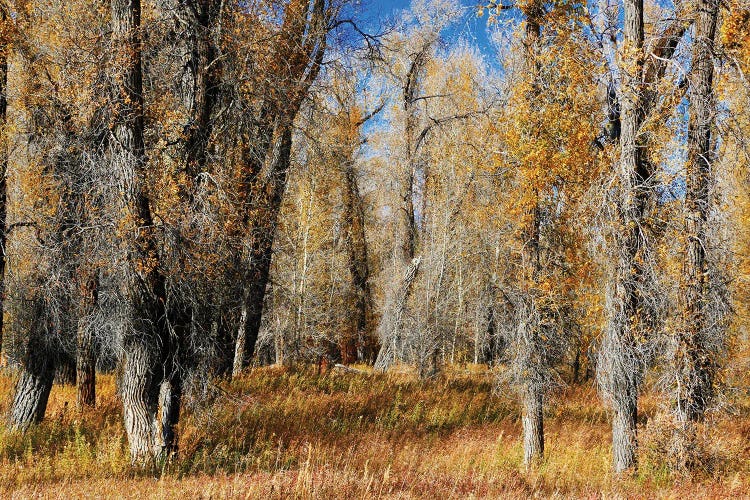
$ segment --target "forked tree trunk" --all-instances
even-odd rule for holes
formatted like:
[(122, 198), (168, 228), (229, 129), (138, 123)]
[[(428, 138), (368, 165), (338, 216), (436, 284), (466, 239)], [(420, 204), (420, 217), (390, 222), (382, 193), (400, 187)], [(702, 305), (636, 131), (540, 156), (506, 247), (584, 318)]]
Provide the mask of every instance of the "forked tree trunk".
[(243, 192), (245, 234), (250, 240), (249, 255), (240, 256), (244, 261), (242, 306), (245, 317), (244, 325), (237, 333), (234, 366), (247, 367), (254, 353), (261, 321), (270, 268), (278, 215), (290, 165), (292, 141), (292, 127), (303, 100), (320, 71), (326, 49), (331, 10), (326, 0), (290, 0), (284, 8), (283, 21), (271, 60), (286, 62), (269, 69), (271, 79), (278, 78), (275, 88), (269, 88), (258, 114), (251, 121), (257, 124), (248, 143), (243, 146), (241, 184)]
[(640, 231), (645, 209), (645, 199), (648, 195), (645, 185), (649, 176), (645, 161), (645, 146), (640, 138), (640, 129), (644, 119), (642, 78), (644, 34), (643, 13), (643, 0), (625, 0), (624, 44), (631, 60), (625, 61), (633, 66), (630, 71), (623, 72), (621, 114), (622, 118), (621, 155), (619, 168), (620, 198), (618, 210), (624, 234), (618, 238), (618, 262), (613, 282), (610, 286), (613, 299), (613, 305), (609, 315), (605, 341), (606, 363), (601, 363), (600, 369), (606, 371), (608, 383), (604, 384), (612, 404), (613, 416), (612, 428), (613, 466), (617, 474), (636, 467), (637, 431), (637, 408), (640, 379), (641, 361), (638, 357), (636, 344), (640, 336), (637, 330), (642, 328), (637, 320), (641, 312), (641, 302), (637, 291), (644, 271), (637, 261), (637, 257), (644, 251)]

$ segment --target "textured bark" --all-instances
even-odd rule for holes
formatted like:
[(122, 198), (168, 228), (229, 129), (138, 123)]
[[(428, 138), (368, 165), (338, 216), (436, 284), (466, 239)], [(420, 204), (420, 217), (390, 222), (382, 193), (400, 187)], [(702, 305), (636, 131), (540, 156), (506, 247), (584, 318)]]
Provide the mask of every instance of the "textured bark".
[[(541, 194), (537, 188), (532, 192), (533, 203), (526, 217), (527, 223), (522, 232), (523, 300), (526, 304), (521, 310), (527, 315), (518, 324), (517, 340), (519, 347), (513, 362), (517, 364), (524, 379), (519, 381), (521, 386), (523, 410), (523, 423), (524, 463), (529, 466), (542, 461), (544, 446), (543, 404), (544, 379), (539, 376), (551, 367), (535, 365), (544, 357), (537, 354), (545, 348), (541, 343), (541, 326), (539, 322), (546, 312), (534, 310), (540, 305), (535, 296), (541, 271), (540, 240)], [(524, 43), (526, 70), (532, 81), (531, 90), (527, 98), (532, 104), (536, 101), (538, 94), (538, 83), (539, 65), (537, 61), (541, 31), (541, 23), (544, 12), (542, 3), (534, 1), (524, 9), (526, 20)]]
[(641, 343), (651, 337), (654, 327), (651, 308), (646, 296), (653, 288), (648, 268), (651, 250), (645, 233), (647, 209), (654, 195), (651, 179), (653, 172), (647, 157), (648, 145), (641, 131), (645, 118), (651, 111), (656, 102), (656, 86), (687, 27), (686, 23), (678, 16), (670, 15), (667, 27), (656, 39), (648, 51), (644, 50), (643, 0), (624, 0), (624, 38), (623, 53), (629, 58), (620, 62), (628, 70), (620, 72), (621, 125), (620, 144), (620, 159), (617, 172), (619, 181), (618, 224), (622, 230), (616, 237), (617, 253), (614, 270), (608, 288), (608, 318), (597, 367), (600, 383), (611, 404), (613, 412), (613, 466), (616, 473), (636, 468), (638, 399), (645, 361), (642, 358)]
[(112, 142), (110, 152), (113, 172), (117, 179), (124, 225), (130, 233), (122, 237), (122, 291), (126, 294), (131, 323), (123, 341), (124, 358), (121, 384), (124, 419), (133, 462), (145, 463), (156, 457), (154, 425), (160, 380), (159, 372), (163, 364), (162, 349), (172, 343), (166, 323), (166, 282), (158, 267), (158, 256), (150, 204), (146, 191), (146, 164), (144, 138), (144, 115), (140, 31), (141, 11), (140, 0), (112, 0), (111, 5), (112, 42), (119, 49), (117, 57), (116, 100), (113, 104)]
[(678, 333), (676, 358), (678, 382), (676, 398), (678, 417), (681, 422), (702, 421), (711, 396), (715, 363), (706, 345), (707, 326), (705, 312), (708, 290), (706, 253), (708, 214), (711, 202), (711, 129), (714, 123), (716, 114), (713, 90), (713, 47), (716, 31), (719, 8), (716, 0), (699, 0), (698, 4), (690, 81), (688, 137), (688, 153), (686, 169), (685, 214), (685, 241), (680, 307), (682, 318), (682, 327)]
[(609, 349), (609, 366), (603, 369), (609, 370), (613, 381), (609, 389), (614, 414), (612, 428), (614, 470), (619, 473), (636, 466), (637, 432), (637, 407), (640, 376), (631, 376), (630, 371), (638, 372), (642, 367), (636, 353), (639, 332), (640, 297), (637, 292), (643, 273), (638, 257), (642, 252), (641, 224), (648, 195), (645, 189), (645, 184), (650, 175), (647, 169), (644, 146), (639, 136), (644, 117), (642, 84), (644, 31), (642, 0), (625, 0), (624, 45), (635, 60), (625, 62), (631, 65), (629, 71), (623, 73), (621, 113), (622, 125), (619, 176), (621, 195), (619, 211), (624, 234), (618, 250), (619, 260), (613, 285), (616, 310), (610, 312), (610, 324), (606, 331), (611, 337), (606, 345)]
[(76, 385), (76, 361), (74, 357), (66, 353), (60, 355), (57, 363), (56, 364), (56, 370), (54, 380), (55, 383), (62, 385)]
[(23, 363), (19, 379), (17, 384), (9, 419), (9, 426), (18, 430), (25, 431), (30, 425), (40, 423), (43, 419), (46, 411), (49, 395), (53, 384), (55, 367), (52, 357), (43, 352), (32, 348)]
[(77, 404), (79, 408), (96, 406), (96, 350), (92, 328), (85, 320), (87, 316), (97, 304), (98, 298), (98, 279), (85, 279), (86, 274), (79, 288), (80, 298), (80, 304), (78, 312), (79, 320), (77, 331), (76, 367), (77, 377)]
[(287, 178), (291, 160), (292, 131), (291, 125), (280, 133), (275, 161), (270, 169), (270, 178), (262, 183), (262, 190), (258, 190), (256, 199), (265, 200), (264, 209), (266, 217), (254, 219), (251, 226), (251, 255), (245, 278), (246, 286), (244, 291), (240, 325), (238, 333), (233, 373), (235, 377), (240, 370), (248, 365), (254, 353), (260, 327), (273, 250), (273, 245), (283, 194), (286, 188)]
[[(613, 402), (614, 412), (612, 426), (613, 466), (615, 471), (619, 473), (635, 467), (637, 458), (636, 454), (637, 448), (637, 405), (638, 401), (637, 392), (629, 395), (621, 395), (618, 399)], [(632, 388), (637, 390), (637, 386)]]
[(180, 415), (182, 396), (182, 382), (180, 370), (174, 370), (170, 378), (162, 382), (159, 397), (159, 411), (157, 416), (156, 429), (157, 448), (156, 453), (158, 457), (168, 458), (174, 455), (178, 452), (177, 430), (176, 427), (179, 421)]
[(524, 463), (528, 466), (533, 465), (542, 460), (544, 452), (544, 433), (543, 410), (543, 398), (541, 390), (528, 390), (523, 399), (523, 413), (522, 417), (523, 437)]

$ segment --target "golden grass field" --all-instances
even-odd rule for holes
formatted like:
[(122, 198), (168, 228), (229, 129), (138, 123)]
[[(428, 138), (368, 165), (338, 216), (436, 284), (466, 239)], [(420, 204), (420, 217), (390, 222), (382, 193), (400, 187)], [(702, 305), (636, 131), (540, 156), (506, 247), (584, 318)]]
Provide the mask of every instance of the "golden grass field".
[[(180, 457), (158, 469), (132, 470), (112, 375), (100, 377), (98, 385), (99, 408), (81, 413), (75, 409), (75, 387), (54, 386), (45, 423), (21, 436), (0, 428), (0, 498), (85, 498), (108, 497), (143, 498), (528, 498), (750, 498), (750, 398), (737, 401), (729, 411), (716, 414), (701, 432), (710, 465), (689, 477), (672, 475), (661, 448), (665, 430), (659, 425), (657, 398), (647, 394), (642, 400), (641, 465), (636, 475), (618, 479), (611, 474), (608, 415), (592, 385), (565, 389), (553, 398), (546, 414), (546, 460), (539, 468), (527, 472), (522, 466), (518, 407), (510, 396), (494, 393), (492, 373), (477, 367), (454, 367), (436, 381), (421, 382), (411, 374), (363, 375), (334, 370), (320, 375), (313, 369), (259, 368), (237, 381), (220, 383), (210, 404), (187, 405), (180, 429)], [(12, 393), (13, 376), (0, 375), (0, 386), (8, 396)], [(0, 410), (7, 411), (7, 396)]]

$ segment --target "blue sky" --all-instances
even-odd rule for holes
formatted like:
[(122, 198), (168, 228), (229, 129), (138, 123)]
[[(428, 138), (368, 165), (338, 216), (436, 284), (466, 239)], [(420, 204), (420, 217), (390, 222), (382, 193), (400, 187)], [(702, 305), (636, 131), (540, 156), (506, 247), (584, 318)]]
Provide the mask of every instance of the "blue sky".
[[(493, 60), (494, 49), (492, 48), (487, 27), (487, 15), (481, 18), (477, 17), (477, 10), (478, 0), (461, 0), (460, 2), (465, 8), (464, 14), (456, 26), (444, 33), (444, 37), (449, 44), (460, 39), (465, 38), (473, 42), (487, 58), (489, 63)], [(410, 0), (360, 0), (368, 24), (375, 26), (378, 22), (383, 23), (397, 15), (398, 11), (409, 8)]]

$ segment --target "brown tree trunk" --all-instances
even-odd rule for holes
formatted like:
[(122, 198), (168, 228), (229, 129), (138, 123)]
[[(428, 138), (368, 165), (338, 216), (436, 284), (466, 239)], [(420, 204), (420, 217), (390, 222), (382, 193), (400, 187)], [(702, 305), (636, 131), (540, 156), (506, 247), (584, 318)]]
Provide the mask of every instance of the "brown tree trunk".
[[(4, 304), (6, 295), (5, 288), (5, 277), (7, 238), (7, 180), (8, 152), (6, 142), (6, 129), (8, 81), (8, 43), (4, 39), (0, 50), (0, 124), (2, 136), (0, 138), (2, 146), (0, 153), (0, 358), (2, 357), (4, 326)], [(0, 23), (7, 23), (7, 15), (4, 8), (0, 8)]]
[(372, 314), (372, 301), (369, 280), (369, 273), (368, 256), (364, 220), (364, 209), (355, 174), (353, 162), (350, 158), (343, 167), (344, 183), (343, 189), (344, 221), (344, 237), (348, 251), (349, 269), (355, 294), (354, 321), (356, 335), (348, 336), (343, 339), (341, 347), (341, 358), (344, 365), (360, 360), (372, 363), (377, 352), (377, 342), (373, 335), (371, 322)]
[(312, 83), (319, 73), (327, 45), (327, 38), (331, 11), (325, 0), (291, 0), (284, 9), (284, 19), (271, 60), (286, 62), (269, 69), (269, 77), (278, 79), (274, 88), (269, 88), (258, 116), (249, 121), (256, 123), (249, 143), (245, 145), (242, 155), (243, 172), (241, 181), (245, 207), (243, 219), (249, 241), (249, 254), (241, 257), (244, 269), (243, 273), (242, 312), (244, 319), (237, 333), (233, 373), (238, 373), (241, 368), (248, 366), (254, 353), (261, 322), (279, 210), (291, 161), (292, 131), (294, 121)]
[(257, 190), (256, 200), (264, 200), (262, 214), (252, 221), (251, 237), (252, 241), (250, 258), (245, 279), (246, 284), (243, 297), (242, 316), (238, 333), (233, 373), (235, 377), (243, 367), (248, 366), (254, 353), (260, 327), (273, 250), (273, 245), (280, 208), (291, 160), (292, 136), (292, 128), (291, 124), (279, 133), (278, 147), (274, 162), (269, 171), (269, 177)]
[(679, 380), (676, 397), (678, 417), (681, 422), (692, 422), (702, 420), (711, 395), (716, 361), (712, 358), (710, 350), (706, 348), (706, 326), (705, 310), (707, 299), (707, 278), (708, 272), (706, 256), (708, 213), (711, 202), (711, 131), (716, 115), (713, 90), (713, 49), (719, 8), (716, 0), (699, 0), (697, 7), (689, 98), (688, 151), (686, 170), (685, 215), (685, 240), (682, 288), (680, 304), (682, 323), (677, 339), (676, 368)]
[(79, 409), (86, 407), (94, 407), (96, 403), (96, 348), (94, 342), (94, 333), (91, 326), (86, 319), (98, 302), (98, 279), (85, 279), (79, 287), (80, 301), (77, 335), (76, 366), (77, 376), (77, 404)]
[(55, 383), (62, 385), (76, 385), (76, 361), (74, 357), (66, 353), (60, 355), (57, 363), (56, 364), (56, 370), (54, 380)]

